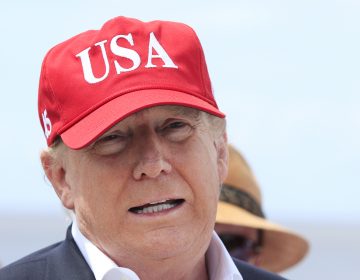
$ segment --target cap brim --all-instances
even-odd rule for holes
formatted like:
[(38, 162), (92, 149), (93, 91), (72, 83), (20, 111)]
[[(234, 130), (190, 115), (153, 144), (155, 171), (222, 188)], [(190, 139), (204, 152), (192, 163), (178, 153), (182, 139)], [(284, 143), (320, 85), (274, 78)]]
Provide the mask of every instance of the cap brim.
[(169, 90), (159, 89), (144, 90), (132, 92), (119, 96), (106, 103), (89, 114), (60, 134), (63, 141), (67, 146), (73, 149), (81, 149), (89, 144), (118, 122), (130, 115), (143, 109), (155, 106), (166, 105), (176, 105), (190, 107), (207, 112), (222, 118), (226, 116), (214, 106), (202, 99), (187, 93)]
[(218, 204), (216, 222), (226, 226), (226, 229), (230, 231), (229, 233), (236, 234), (237, 231), (242, 232), (237, 228), (242, 227), (246, 227), (264, 230), (264, 244), (260, 256), (260, 267), (275, 272), (280, 272), (292, 266), (300, 261), (306, 254), (308, 252), (309, 246), (308, 242), (302, 237), (286, 228), (271, 222), (265, 219), (252, 214), (249, 212), (239, 207), (220, 201)]

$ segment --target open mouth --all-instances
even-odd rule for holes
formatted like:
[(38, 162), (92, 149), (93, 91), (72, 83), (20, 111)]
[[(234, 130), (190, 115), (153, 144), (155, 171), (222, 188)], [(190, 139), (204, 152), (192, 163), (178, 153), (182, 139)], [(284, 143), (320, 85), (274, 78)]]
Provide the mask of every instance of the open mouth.
[(149, 214), (162, 212), (173, 208), (178, 206), (184, 202), (186, 200), (182, 199), (174, 199), (172, 200), (167, 200), (151, 203), (150, 203), (140, 206), (130, 208), (129, 211), (136, 214)]

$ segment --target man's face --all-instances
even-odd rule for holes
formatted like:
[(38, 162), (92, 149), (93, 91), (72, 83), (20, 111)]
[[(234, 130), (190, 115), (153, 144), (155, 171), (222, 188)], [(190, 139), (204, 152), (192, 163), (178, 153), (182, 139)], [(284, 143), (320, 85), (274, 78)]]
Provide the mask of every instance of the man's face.
[(157, 106), (132, 115), (115, 125), (88, 147), (78, 151), (65, 148), (63, 155), (64, 184), (67, 193), (65, 206), (74, 209), (79, 226), (83, 234), (103, 251), (114, 259), (145, 257), (158, 260), (175, 256), (180, 254), (186, 255), (193, 251), (202, 256), (208, 245), (214, 225), (219, 194), (219, 187), (226, 175), (226, 136), (215, 138), (206, 116), (193, 109), (171, 106)]

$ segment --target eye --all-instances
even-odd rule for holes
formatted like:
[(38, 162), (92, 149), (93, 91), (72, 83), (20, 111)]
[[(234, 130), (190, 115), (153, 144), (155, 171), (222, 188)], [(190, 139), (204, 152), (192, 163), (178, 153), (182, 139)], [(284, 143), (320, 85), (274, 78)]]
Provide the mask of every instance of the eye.
[(183, 122), (179, 121), (177, 121), (170, 123), (168, 126), (168, 128), (173, 129), (178, 129), (183, 128), (187, 125)]
[(121, 152), (125, 147), (128, 141), (129, 137), (129, 135), (121, 133), (122, 132), (112, 132), (109, 134), (105, 135), (101, 137), (94, 143), (93, 147), (93, 151), (97, 154), (104, 156), (111, 155)]
[(166, 122), (162, 128), (161, 127), (161, 132), (163, 136), (167, 138), (169, 140), (174, 142), (178, 142), (182, 141), (186, 139), (192, 134), (193, 130), (193, 126), (189, 123), (185, 121), (179, 120), (171, 120), (167, 122)]

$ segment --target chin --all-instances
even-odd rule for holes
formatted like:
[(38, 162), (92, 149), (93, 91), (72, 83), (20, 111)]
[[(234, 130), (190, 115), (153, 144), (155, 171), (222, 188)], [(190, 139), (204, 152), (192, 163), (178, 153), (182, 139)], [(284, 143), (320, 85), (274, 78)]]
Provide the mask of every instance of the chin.
[(180, 232), (165, 230), (164, 229), (157, 232), (158, 233), (154, 233), (148, 238), (144, 238), (142, 242), (145, 242), (143, 249), (147, 251), (148, 256), (152, 256), (155, 259), (161, 260), (171, 258), (185, 254), (188, 254), (191, 249), (192, 245), (194, 239), (190, 236), (185, 233), (187, 232)]

